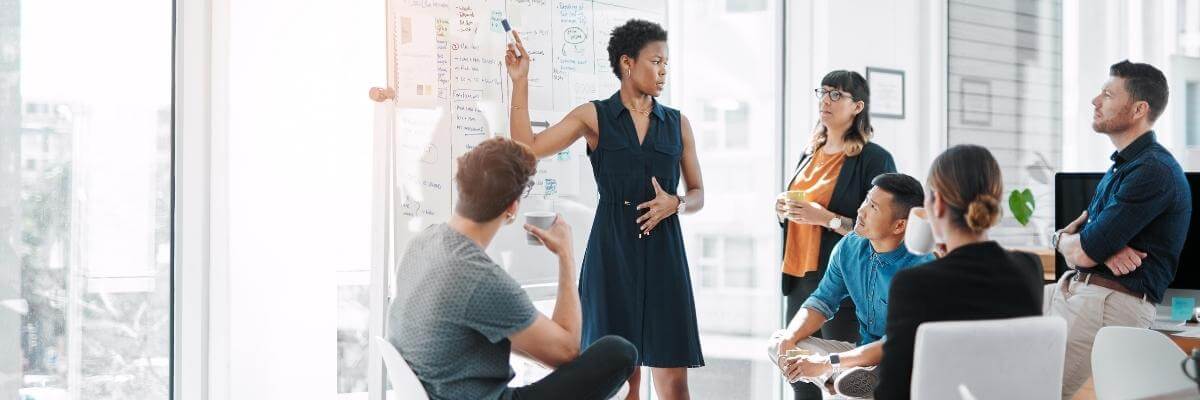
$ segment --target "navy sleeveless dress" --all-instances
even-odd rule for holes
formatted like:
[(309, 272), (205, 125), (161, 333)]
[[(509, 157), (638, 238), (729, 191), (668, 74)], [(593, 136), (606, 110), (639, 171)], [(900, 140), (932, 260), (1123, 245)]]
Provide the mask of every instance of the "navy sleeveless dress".
[(649, 129), (641, 145), (629, 112), (622, 103), (618, 92), (608, 99), (593, 101), (597, 112), (599, 138), (595, 149), (588, 152), (599, 194), (599, 201), (583, 260), (579, 286), (582, 309), (582, 345), (586, 347), (605, 335), (619, 335), (637, 346), (641, 365), (660, 368), (699, 367), (704, 365), (699, 338), (690, 275), (678, 216), (674, 215), (661, 221), (648, 235), (641, 235), (636, 220), (640, 214), (637, 205), (653, 199), (652, 175), (667, 193), (676, 194), (681, 174), (680, 162), (682, 151), (680, 112), (655, 103), (650, 114)]

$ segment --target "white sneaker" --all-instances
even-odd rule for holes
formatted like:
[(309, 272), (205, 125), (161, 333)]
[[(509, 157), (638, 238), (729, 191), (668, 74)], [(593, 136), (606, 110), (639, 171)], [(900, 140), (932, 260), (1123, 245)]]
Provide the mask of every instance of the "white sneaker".
[(837, 393), (847, 397), (856, 398), (871, 398), (879, 380), (878, 375), (874, 372), (875, 367), (856, 367), (847, 370), (839, 374), (834, 381), (834, 387)]

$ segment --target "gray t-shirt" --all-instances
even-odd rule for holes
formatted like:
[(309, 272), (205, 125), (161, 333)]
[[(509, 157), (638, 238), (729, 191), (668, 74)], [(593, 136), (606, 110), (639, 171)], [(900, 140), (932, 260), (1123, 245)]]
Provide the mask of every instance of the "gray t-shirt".
[(512, 394), (506, 385), (515, 375), (509, 363), (511, 344), (507, 337), (529, 327), (539, 314), (518, 283), (487, 256), (477, 244), (445, 224), (439, 224), (428, 228), (411, 240), (397, 270), (397, 294), (389, 309), (389, 339), (410, 365), (432, 399), (510, 399)]

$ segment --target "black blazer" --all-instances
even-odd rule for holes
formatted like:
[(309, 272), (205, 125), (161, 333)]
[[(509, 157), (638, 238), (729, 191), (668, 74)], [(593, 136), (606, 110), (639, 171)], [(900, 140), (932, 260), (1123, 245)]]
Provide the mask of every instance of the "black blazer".
[[(827, 209), (839, 215), (855, 219), (857, 210), (866, 197), (867, 192), (872, 188), (871, 181), (880, 174), (896, 172), (896, 167), (891, 154), (881, 146), (869, 141), (857, 156), (847, 157), (840, 171)], [(826, 268), (831, 251), (837, 242), (841, 240), (842, 235), (828, 229), (824, 229), (821, 236), (819, 258), (819, 271), (823, 272)], [(812, 160), (811, 153), (805, 152), (784, 189), (788, 190), (800, 172)], [(785, 241), (789, 224), (785, 220), (780, 222)], [(788, 294), (788, 287), (783, 287), (784, 294)]]
[(937, 260), (897, 272), (892, 280), (889, 295), (886, 329), (887, 338), (883, 346), (883, 358), (877, 370), (880, 376), (880, 382), (875, 391), (875, 399), (909, 399), (917, 327), (924, 322), (999, 319), (1042, 315), (1043, 289), (1042, 265), (1038, 257), (1027, 253), (1006, 251), (995, 242), (990, 241), (963, 246)]

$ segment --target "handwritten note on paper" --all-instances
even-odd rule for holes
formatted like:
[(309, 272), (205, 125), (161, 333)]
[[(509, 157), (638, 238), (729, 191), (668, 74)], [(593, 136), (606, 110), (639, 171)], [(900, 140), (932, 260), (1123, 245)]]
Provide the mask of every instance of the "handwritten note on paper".
[(430, 107), (434, 105), (437, 94), (437, 57), (433, 18), (428, 15), (396, 15), (392, 22), (396, 24), (395, 53), (397, 67), (393, 79), (396, 83), (396, 101), (398, 105), (408, 107)]
[(397, 215), (405, 219), (405, 225), (419, 229), (433, 223), (442, 221), (449, 216), (451, 171), (449, 128), (449, 113), (443, 107), (432, 109), (396, 109), (395, 125), (397, 149), (396, 172), (397, 196)]
[(579, 105), (595, 98), (595, 70), (590, 18), (592, 7), (591, 2), (579, 0), (559, 0), (554, 3), (553, 10), (554, 53), (553, 86), (554, 111), (568, 111)]
[(554, 68), (551, 14), (552, 9), (548, 0), (515, 0), (509, 2), (508, 10), (510, 23), (512, 23), (513, 29), (518, 31), (530, 59), (529, 84), (529, 108), (540, 110), (553, 110), (553, 72)]

